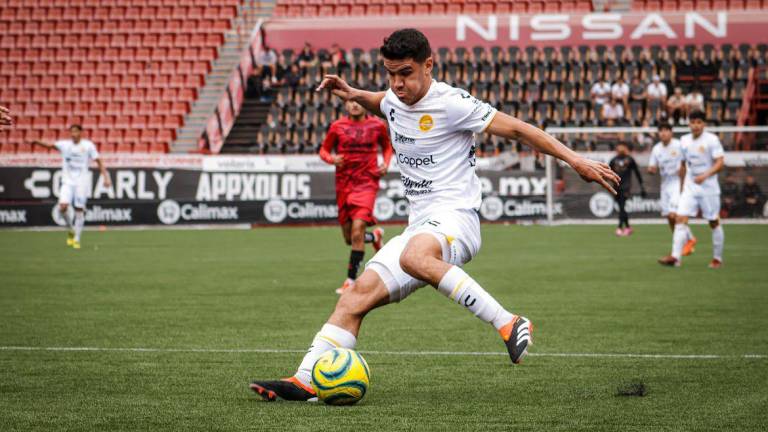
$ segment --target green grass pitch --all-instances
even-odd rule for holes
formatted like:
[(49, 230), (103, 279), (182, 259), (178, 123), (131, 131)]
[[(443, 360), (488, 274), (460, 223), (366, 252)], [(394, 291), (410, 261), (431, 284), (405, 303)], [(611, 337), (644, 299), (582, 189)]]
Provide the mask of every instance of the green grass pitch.
[[(400, 304), (373, 311), (365, 320), (357, 345), (370, 363), (373, 384), (366, 398), (355, 407), (260, 402), (246, 387), (250, 378), (278, 378), (293, 373), (312, 337), (331, 311), (337, 296), (332, 292), (344, 278), (348, 254), (337, 228), (256, 229), (248, 231), (86, 231), (80, 252), (65, 247), (65, 233), (0, 231), (0, 431), (239, 430), (385, 430), (442, 431), (539, 430), (543, 431), (768, 430), (768, 226), (726, 226), (726, 266), (717, 272), (706, 268), (712, 250), (708, 227), (693, 227), (700, 240), (697, 252), (678, 269), (661, 268), (654, 260), (668, 251), (671, 234), (665, 226), (638, 226), (632, 238), (615, 238), (609, 226), (483, 226), (484, 248), (466, 270), (509, 309), (529, 316), (536, 325), (534, 355), (513, 368), (495, 331), (427, 286)], [(646, 396), (617, 396), (617, 392), (643, 382)], [(555, 354), (661, 354), (660, 358), (620, 356), (555, 356)], [(17, 347), (93, 347), (93, 351), (29, 350)], [(673, 358), (675, 354), (715, 356)], [(387, 238), (401, 229), (388, 228)], [(151, 348), (141, 352), (119, 348)]]

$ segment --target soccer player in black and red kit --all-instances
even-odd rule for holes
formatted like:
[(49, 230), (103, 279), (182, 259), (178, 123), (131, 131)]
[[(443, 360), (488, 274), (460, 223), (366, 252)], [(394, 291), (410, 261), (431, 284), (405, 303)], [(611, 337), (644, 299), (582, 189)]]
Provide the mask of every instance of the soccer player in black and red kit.
[(633, 172), (637, 177), (641, 191), (641, 196), (645, 197), (646, 193), (643, 184), (643, 180), (635, 160), (630, 154), (628, 145), (624, 143), (619, 143), (616, 147), (617, 154), (609, 163), (610, 168), (620, 176), (620, 182), (615, 199), (619, 207), (619, 224), (616, 230), (616, 236), (627, 236), (631, 235), (633, 231), (629, 223), (629, 218), (625, 208), (626, 202), (630, 195), (632, 180), (631, 176)]
[[(393, 152), (386, 125), (376, 117), (368, 116), (366, 111), (358, 102), (349, 101), (344, 104), (348, 115), (332, 123), (318, 155), (325, 161), (336, 166), (335, 179), (339, 221), (345, 241), (351, 248), (347, 277), (342, 286), (335, 291), (339, 294), (353, 284), (364, 256), (365, 243), (371, 243), (377, 252), (382, 246), (383, 230), (379, 227), (368, 233), (365, 228), (376, 224), (373, 212), (380, 179), (387, 171)], [(382, 149), (383, 163), (378, 163), (378, 147)]]

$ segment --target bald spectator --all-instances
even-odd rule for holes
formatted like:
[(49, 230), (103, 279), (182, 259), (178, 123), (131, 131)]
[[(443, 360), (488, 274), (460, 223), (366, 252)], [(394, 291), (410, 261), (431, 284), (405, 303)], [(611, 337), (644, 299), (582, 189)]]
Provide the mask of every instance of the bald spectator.
[(13, 121), (9, 109), (3, 106), (0, 106), (0, 125), (11, 125)]

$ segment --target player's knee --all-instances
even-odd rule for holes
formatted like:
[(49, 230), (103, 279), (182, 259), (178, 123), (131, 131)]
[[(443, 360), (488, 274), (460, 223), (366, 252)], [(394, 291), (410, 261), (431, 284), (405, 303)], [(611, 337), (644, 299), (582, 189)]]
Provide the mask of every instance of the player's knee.
[(688, 220), (687, 216), (677, 215), (675, 219), (676, 224), (687, 224)]
[(420, 253), (416, 248), (410, 247), (406, 247), (406, 249), (401, 253), (399, 263), (404, 272), (418, 279), (423, 279), (422, 270), (422, 266), (424, 255)]
[(59, 208), (60, 212), (66, 212), (68, 209), (68, 205), (63, 203), (61, 204), (59, 204)]
[(712, 220), (710, 221), (709, 222), (709, 226), (713, 229), (717, 228), (719, 225), (719, 220)]

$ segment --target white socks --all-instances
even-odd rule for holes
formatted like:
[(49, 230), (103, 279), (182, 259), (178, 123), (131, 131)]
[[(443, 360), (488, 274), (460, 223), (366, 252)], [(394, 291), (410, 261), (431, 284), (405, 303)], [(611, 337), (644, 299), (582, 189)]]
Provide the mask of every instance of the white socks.
[(683, 248), (689, 237), (690, 233), (690, 229), (687, 224), (683, 224), (677, 223), (675, 227), (673, 234), (672, 256), (678, 260), (681, 260)]
[(324, 353), (338, 347), (352, 349), (356, 346), (356, 337), (348, 331), (340, 327), (326, 323), (316, 335), (307, 353), (304, 357), (295, 375), (295, 377), (305, 385), (310, 387), (312, 369), (320, 356)]
[(67, 209), (67, 211), (62, 213), (59, 207), (57, 206), (56, 205), (56, 210), (61, 218), (64, 220), (68, 229), (71, 230), (73, 229), (73, 216), (72, 214), (73, 212), (69, 206)]
[(80, 242), (81, 233), (83, 229), (84, 223), (84, 211), (75, 211), (74, 225), (75, 237), (75, 241)]
[(724, 232), (721, 224), (712, 230), (713, 256), (713, 258), (719, 261), (722, 261), (722, 257), (724, 244)]
[(491, 324), (498, 330), (512, 320), (513, 315), (504, 309), (499, 303), (465, 272), (457, 266), (453, 266), (444, 276), (440, 281), (438, 287), (438, 291), (466, 308), (476, 316), (482, 320)]
[(686, 229), (687, 236), (686, 241), (690, 240), (694, 238), (693, 234), (688, 224), (684, 224), (684, 226)]

